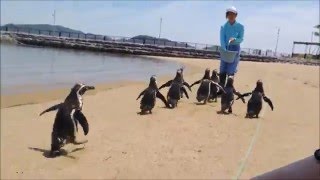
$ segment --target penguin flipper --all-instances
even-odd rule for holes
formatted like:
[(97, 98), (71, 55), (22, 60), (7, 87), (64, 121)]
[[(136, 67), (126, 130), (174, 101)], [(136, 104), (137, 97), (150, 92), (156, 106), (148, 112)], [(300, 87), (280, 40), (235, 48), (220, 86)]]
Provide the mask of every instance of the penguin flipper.
[(211, 83), (215, 85), (220, 89), (222, 89), (220, 90), (224, 93), (226, 93), (223, 87), (219, 84), (211, 80)]
[(182, 92), (185, 94), (188, 99), (189, 99), (189, 97), (187, 92), (185, 88), (183, 87), (181, 87)]
[(165, 87), (167, 87), (171, 85), (173, 80), (169, 80), (169, 81), (159, 87), (159, 90)]
[(252, 92), (248, 92), (250, 93), (245, 93), (237, 97), (239, 98), (235, 99), (237, 100), (244, 97), (248, 96), (252, 94)]
[(74, 114), (75, 119), (79, 122), (83, 129), (84, 133), (84, 135), (87, 135), (89, 131), (89, 125), (87, 120), (83, 113), (79, 110), (77, 110)]
[(244, 104), (245, 102), (245, 100), (242, 94), (234, 89), (234, 94), (238, 96), (239, 97), (235, 100), (240, 99), (241, 99)]
[(157, 90), (156, 97), (160, 99), (161, 99), (168, 109), (170, 106), (163, 95), (158, 91)]
[(146, 90), (145, 90), (143, 91), (139, 94), (139, 95), (136, 100), (137, 100), (144, 94)]
[(47, 109), (42, 112), (41, 112), (39, 116), (43, 115), (45, 113), (59, 109), (62, 105), (64, 103), (59, 103), (61, 104), (57, 104)]
[(197, 81), (192, 84), (191, 84), (190, 88), (191, 87), (195, 85), (200, 83), (202, 81), (200, 80)]
[[(193, 86), (191, 86), (186, 82), (184, 80), (183, 85), (187, 86), (190, 91), (192, 92), (191, 87)], [(199, 83), (200, 83), (200, 82), (199, 81)]]
[(272, 102), (268, 97), (264, 96), (263, 98), (265, 102), (267, 102), (270, 107), (271, 107), (271, 108), (273, 112), (274, 107)]

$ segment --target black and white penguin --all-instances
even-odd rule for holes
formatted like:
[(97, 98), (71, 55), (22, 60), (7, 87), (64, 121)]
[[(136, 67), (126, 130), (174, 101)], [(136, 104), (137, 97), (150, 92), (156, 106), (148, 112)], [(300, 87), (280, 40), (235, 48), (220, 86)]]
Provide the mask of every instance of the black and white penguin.
[[(169, 87), (169, 89), (167, 95), (167, 99), (168, 103), (171, 107), (172, 108), (176, 107), (178, 102), (181, 98), (181, 94), (184, 93), (189, 100), (189, 98), (188, 94), (184, 86), (187, 83), (183, 81), (183, 78), (181, 69), (179, 69), (178, 71), (177, 69), (176, 77), (172, 80), (169, 81), (161, 86), (159, 89), (165, 87)], [(191, 90), (191, 87), (190, 88)]]
[(207, 68), (203, 77), (203, 78), (195, 82), (191, 85), (191, 87), (196, 84), (200, 84), (200, 85), (197, 91), (197, 97), (196, 97), (198, 102), (204, 101), (203, 102), (205, 105), (209, 99), (212, 98), (212, 94), (215, 93), (215, 95), (220, 87), (223, 91), (223, 89), (219, 84), (211, 80), (210, 74), (210, 70)]
[(187, 87), (190, 91), (192, 91), (191, 88), (192, 87), (188, 84), (190, 83), (188, 83), (184, 80), (184, 76), (183, 71), (184, 73), (184, 67), (183, 67), (179, 69), (177, 69), (181, 71), (181, 76), (182, 84)]
[(218, 72), (215, 70), (212, 71), (211, 80), (214, 82), (219, 84), (220, 86), (219, 86), (212, 84), (210, 95), (210, 98), (208, 99), (213, 100), (216, 102), (217, 102), (218, 93), (221, 91), (222, 91), (221, 93), (223, 93), (223, 87), (222, 89), (221, 86), (219, 83), (220, 83), (219, 76)]
[(161, 99), (166, 106), (166, 107), (170, 107), (165, 98), (159, 91), (158, 87), (157, 86), (156, 77), (154, 76), (153, 75), (150, 79), (149, 86), (145, 90), (141, 92), (136, 100), (137, 100), (143, 95), (142, 100), (141, 98), (140, 104), (141, 114), (145, 114), (148, 110), (151, 115), (153, 109), (155, 105), (156, 99), (157, 98)]
[(245, 102), (245, 101), (243, 97), (241, 97), (241, 94), (235, 89), (233, 84), (234, 82), (234, 80), (232, 76), (229, 76), (227, 80), (226, 86), (224, 88), (224, 93), (221, 94), (221, 111), (220, 109), (219, 113), (225, 113), (225, 112), (228, 108), (228, 113), (232, 113), (232, 107), (234, 100), (234, 94), (241, 98), (244, 104)]
[[(159, 90), (165, 87), (171, 87), (169, 86), (173, 83), (171, 82), (174, 82), (182, 84), (182, 88), (184, 86), (188, 87), (189, 90), (192, 91), (191, 88), (191, 86), (184, 80), (183, 75), (184, 68), (179, 68), (176, 73), (176, 75), (174, 79), (172, 80), (170, 80), (164, 84), (159, 87)], [(180, 95), (182, 99), (183, 97), (183, 89), (181, 89), (181, 93)], [(189, 98), (188, 95), (187, 98)]]
[(53, 126), (53, 130), (51, 136), (51, 149), (50, 153), (53, 157), (60, 154), (60, 150), (64, 145), (69, 143), (78, 144), (82, 144), (88, 141), (83, 141), (81, 142), (76, 140), (76, 133), (78, 130), (78, 122), (82, 127), (85, 135), (87, 135), (89, 131), (89, 125), (86, 118), (82, 112), (83, 102), (82, 96), (87, 90), (91, 90), (96, 89), (92, 86), (88, 86), (80, 83), (76, 83), (69, 94), (66, 98), (64, 102), (53, 106), (47, 109), (40, 114), (40, 116), (47, 112), (58, 110), (55, 119)]
[(246, 119), (247, 118), (251, 118), (255, 117), (258, 118), (259, 116), (259, 114), (262, 108), (263, 100), (266, 102), (267, 102), (273, 112), (274, 107), (272, 101), (265, 95), (263, 86), (263, 82), (260, 80), (258, 80), (255, 88), (252, 92), (246, 93), (237, 98), (238, 99), (242, 97), (249, 96), (251, 95), (251, 97), (248, 102), (247, 107)]
[(216, 71), (218, 70), (214, 70), (212, 71), (211, 80), (217, 83), (220, 83), (219, 77), (219, 73)]
[(191, 83), (191, 87), (197, 84), (201, 83), (201, 81), (205, 79), (210, 80), (210, 70), (208, 67), (206, 70), (205, 68), (205, 72), (204, 75), (201, 79), (197, 81), (192, 84)]
[(178, 101), (181, 99), (181, 94), (184, 93), (188, 99), (189, 99), (189, 98), (188, 94), (186, 90), (180, 83), (173, 81), (168, 91), (167, 96), (168, 103), (171, 107), (172, 108), (178, 107), (177, 106)]

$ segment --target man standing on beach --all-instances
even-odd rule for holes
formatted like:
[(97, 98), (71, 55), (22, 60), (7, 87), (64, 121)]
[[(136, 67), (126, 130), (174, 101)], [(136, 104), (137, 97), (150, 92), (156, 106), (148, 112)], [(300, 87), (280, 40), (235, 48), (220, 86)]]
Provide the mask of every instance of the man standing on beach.
[(222, 49), (225, 50), (236, 51), (238, 52), (235, 57), (234, 61), (231, 63), (225, 62), (222, 58), (220, 61), (220, 85), (224, 87), (227, 76), (233, 76), (237, 71), (237, 67), (240, 60), (240, 43), (242, 43), (244, 34), (244, 26), (238, 22), (237, 23), (236, 18), (238, 13), (236, 8), (235, 7), (231, 7), (226, 10), (226, 18), (229, 20), (221, 27), (220, 34), (220, 44)]

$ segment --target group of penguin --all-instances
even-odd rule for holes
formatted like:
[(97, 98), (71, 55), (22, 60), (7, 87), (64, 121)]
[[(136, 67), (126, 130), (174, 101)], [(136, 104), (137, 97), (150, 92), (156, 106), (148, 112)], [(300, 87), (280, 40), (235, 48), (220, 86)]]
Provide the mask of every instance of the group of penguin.
[[(218, 96), (221, 96), (221, 108), (220, 113), (224, 113), (228, 109), (228, 113), (232, 113), (232, 107), (234, 100), (234, 95), (238, 96), (236, 100), (240, 99), (245, 103), (244, 97), (252, 95), (248, 103), (246, 117), (250, 118), (254, 117), (258, 118), (260, 112), (262, 108), (263, 100), (268, 103), (273, 111), (273, 105), (270, 99), (265, 94), (263, 88), (263, 84), (261, 80), (257, 82), (256, 87), (252, 92), (241, 94), (234, 89), (233, 81), (233, 77), (228, 77), (226, 84), (219, 84), (219, 74), (214, 69), (210, 77), (210, 70), (206, 68), (204, 77), (190, 85), (183, 79), (183, 67), (177, 70), (175, 78), (170, 80), (158, 88), (157, 83), (156, 76), (151, 76), (149, 86), (139, 94), (137, 100), (142, 96), (140, 103), (141, 114), (152, 113), (157, 98), (161, 99), (168, 109), (177, 107), (179, 101), (184, 95), (189, 98), (186, 87), (191, 91), (191, 87), (200, 83), (197, 93), (196, 101), (205, 103), (212, 100), (217, 101)], [(53, 126), (51, 137), (51, 147), (50, 154), (53, 158), (61, 154), (61, 148), (68, 143), (76, 144), (77, 145), (86, 143), (88, 141), (79, 141), (75, 138), (78, 131), (78, 124), (81, 125), (85, 135), (87, 135), (89, 131), (89, 125), (86, 118), (82, 112), (83, 102), (82, 96), (89, 90), (94, 90), (95, 86), (90, 86), (80, 83), (76, 83), (71, 90), (69, 94), (64, 101), (49, 108), (40, 113), (40, 116), (48, 112), (57, 110), (57, 112)], [(169, 87), (167, 95), (167, 99), (163, 96), (159, 90), (165, 87)]]
[[(183, 75), (183, 68), (177, 69), (176, 75), (174, 79), (170, 80), (158, 88), (156, 79), (155, 75), (150, 78), (149, 86), (139, 94), (137, 100), (142, 96), (143, 96), (140, 102), (140, 107), (141, 111), (140, 114), (152, 113), (152, 109), (154, 108), (155, 104), (157, 98), (161, 99), (165, 105), (169, 108), (173, 108), (177, 107), (178, 102), (183, 96), (184, 93), (187, 98), (190, 98), (186, 90), (185, 85), (191, 92), (191, 87), (197, 84), (200, 84), (197, 91), (197, 96), (196, 98), (198, 102), (202, 102), (205, 104), (213, 99), (216, 103), (218, 96), (221, 96), (221, 109), (218, 113), (232, 113), (232, 106), (235, 100), (234, 95), (238, 95), (236, 100), (241, 99), (244, 104), (245, 102), (244, 97), (252, 95), (250, 99), (247, 106), (247, 112), (246, 117), (251, 118), (256, 117), (257, 119), (262, 108), (263, 100), (268, 103), (273, 111), (273, 104), (271, 100), (265, 95), (262, 81), (260, 80), (257, 81), (256, 87), (253, 91), (248, 93), (242, 94), (237, 91), (234, 86), (234, 80), (232, 76), (229, 76), (225, 84), (221, 84), (219, 79), (219, 75), (217, 71), (213, 70), (210, 77), (210, 69), (206, 69), (203, 77), (199, 80), (190, 85), (184, 80)], [(169, 87), (166, 100), (159, 90), (165, 87)]]

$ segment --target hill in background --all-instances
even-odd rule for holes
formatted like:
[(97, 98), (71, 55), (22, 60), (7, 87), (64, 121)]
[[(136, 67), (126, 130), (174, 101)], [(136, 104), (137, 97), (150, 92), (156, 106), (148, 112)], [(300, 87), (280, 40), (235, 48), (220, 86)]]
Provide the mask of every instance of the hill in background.
[(82, 31), (76, 30), (62, 26), (58, 25), (42, 24), (7, 24), (2, 26), (1, 25), (1, 29), (3, 29), (7, 27), (10, 29), (34, 29), (46, 31), (55, 31), (71, 33), (78, 33), (85, 34)]
[[(22, 32), (27, 32), (30, 30), (52, 31), (78, 34), (82, 34), (84, 35), (85, 33), (81, 31), (65, 27), (60, 25), (40, 24), (8, 24), (1, 26), (1, 30), (5, 30), (7, 28), (10, 30), (15, 31), (18, 29)], [(159, 38), (146, 35), (138, 35), (131, 38), (123, 40), (123, 42), (130, 42), (134, 40), (139, 40), (143, 42), (143, 41), (147, 44), (152, 44), (163, 45), (165, 44), (170, 46), (187, 47), (193, 47), (191, 44), (187, 43), (183, 43), (175, 41), (170, 40), (165, 38)], [(86, 33), (87, 34), (87, 38), (91, 39), (95, 36), (99, 36), (98, 39), (104, 38), (100, 35), (98, 35), (90, 33)], [(109, 40), (112, 38), (109, 36), (105, 36), (105, 39)]]

